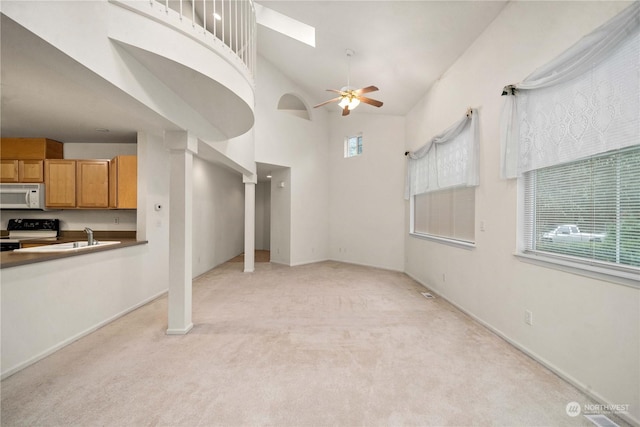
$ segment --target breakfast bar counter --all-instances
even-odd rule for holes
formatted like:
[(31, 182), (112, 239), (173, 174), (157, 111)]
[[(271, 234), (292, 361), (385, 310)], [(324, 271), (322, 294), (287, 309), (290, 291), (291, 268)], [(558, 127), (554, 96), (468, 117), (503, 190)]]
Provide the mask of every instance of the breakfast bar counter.
[[(98, 245), (87, 250), (60, 252), (24, 253), (20, 252), (8, 251), (0, 253), (0, 268), (3, 269), (41, 262), (54, 260), (71, 257), (79, 256), (91, 253), (115, 250), (127, 247), (147, 244), (147, 241), (141, 241), (134, 239), (120, 239), (120, 243), (107, 245)], [(60, 241), (56, 243), (64, 243), (64, 241)]]

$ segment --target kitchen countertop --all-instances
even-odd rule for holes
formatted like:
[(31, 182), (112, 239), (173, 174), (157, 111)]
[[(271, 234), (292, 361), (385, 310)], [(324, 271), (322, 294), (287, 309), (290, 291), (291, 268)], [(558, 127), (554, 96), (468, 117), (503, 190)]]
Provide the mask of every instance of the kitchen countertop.
[[(25, 253), (9, 251), (4, 252), (0, 252), (0, 269), (65, 258), (84, 255), (89, 253), (100, 252), (110, 250), (115, 250), (126, 247), (147, 244), (147, 241), (138, 241), (135, 237), (136, 231), (94, 231), (95, 238), (99, 241), (119, 241), (122, 243), (95, 247), (89, 250), (81, 251), (46, 253)], [(86, 240), (86, 233), (83, 231), (60, 231), (60, 236), (49, 238), (20, 239), (22, 243), (35, 244), (55, 244)]]
[[(93, 248), (89, 250), (81, 251), (46, 253), (23, 253), (10, 251), (0, 252), (0, 269), (8, 268), (47, 261), (85, 255), (91, 253), (115, 250), (126, 247), (147, 244), (149, 241), (140, 241), (133, 239), (128, 240), (122, 239), (119, 244), (100, 246)], [(54, 243), (62, 243), (75, 240), (67, 239), (63, 241), (57, 241)]]

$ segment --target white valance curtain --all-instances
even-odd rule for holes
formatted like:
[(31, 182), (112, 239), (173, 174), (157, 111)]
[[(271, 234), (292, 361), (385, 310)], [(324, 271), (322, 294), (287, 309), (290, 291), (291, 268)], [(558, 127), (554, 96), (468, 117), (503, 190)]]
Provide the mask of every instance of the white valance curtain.
[(416, 151), (406, 153), (408, 157), (407, 176), (405, 190), (405, 200), (415, 195), (451, 187), (466, 186), (473, 186), (478, 184), (478, 153), (477, 110), (469, 109), (463, 117), (443, 132), (433, 138), (426, 144)]
[(501, 177), (513, 178), (531, 170), (572, 161), (608, 151), (640, 143), (640, 3), (635, 1), (632, 5), (582, 39), (554, 60), (534, 72), (519, 84), (506, 86), (503, 93), (505, 97), (501, 120)]

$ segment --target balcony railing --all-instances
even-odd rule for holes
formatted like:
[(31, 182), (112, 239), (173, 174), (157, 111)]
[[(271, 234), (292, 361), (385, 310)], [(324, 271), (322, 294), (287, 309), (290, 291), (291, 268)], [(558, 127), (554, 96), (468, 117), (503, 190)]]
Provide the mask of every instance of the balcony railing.
[(255, 9), (253, 0), (149, 0), (150, 5), (154, 8), (163, 8), (168, 16), (174, 11), (181, 21), (185, 20), (190, 21), (193, 30), (211, 36), (211, 43), (228, 50), (238, 58), (245, 67), (253, 83), (255, 76), (256, 52), (256, 26)]

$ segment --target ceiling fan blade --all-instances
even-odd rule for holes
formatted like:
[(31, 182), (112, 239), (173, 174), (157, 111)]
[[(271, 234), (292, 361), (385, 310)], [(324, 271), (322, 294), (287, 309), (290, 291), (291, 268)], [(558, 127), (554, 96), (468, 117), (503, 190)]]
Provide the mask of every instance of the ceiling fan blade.
[(348, 92), (339, 91), (341, 90), (331, 89), (326, 89), (326, 91), (334, 92), (343, 95), (341, 96), (345, 96), (347, 93)]
[(348, 105), (346, 105), (343, 110), (342, 112), (342, 116), (346, 116), (349, 115), (350, 111), (348, 107)]
[(383, 102), (379, 101), (369, 98), (361, 96), (357, 97), (360, 101), (373, 106), (377, 107), (381, 107), (383, 104)]
[(320, 107), (329, 103), (334, 102), (340, 101), (342, 98), (343, 97), (338, 97), (321, 103), (314, 106), (314, 108)]
[(379, 90), (376, 86), (369, 86), (367, 87), (355, 90), (354, 93), (357, 95), (372, 92)]

